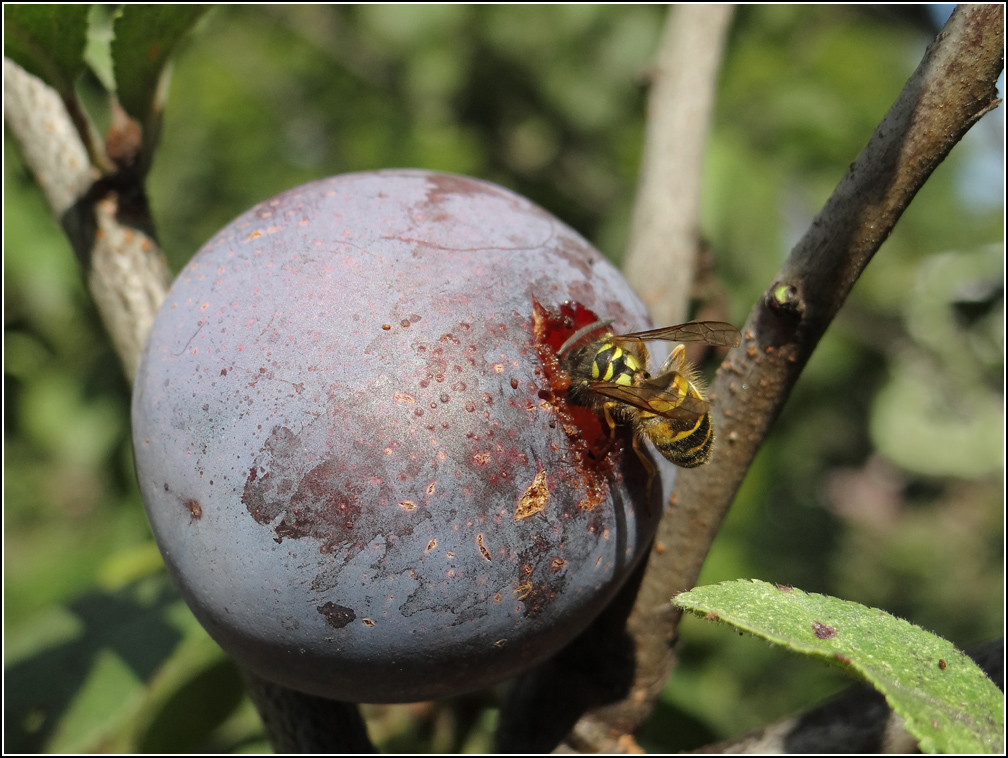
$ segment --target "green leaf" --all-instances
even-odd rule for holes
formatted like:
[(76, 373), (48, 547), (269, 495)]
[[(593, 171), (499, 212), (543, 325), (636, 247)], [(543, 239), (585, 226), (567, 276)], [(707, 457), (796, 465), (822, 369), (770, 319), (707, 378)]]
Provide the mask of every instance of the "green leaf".
[(96, 4), (91, 6), (86, 47), (84, 53), (84, 59), (97, 77), (108, 91), (112, 92), (116, 90), (111, 55), (111, 42), (114, 36), (113, 21), (122, 11), (121, 7)]
[(119, 100), (126, 112), (146, 125), (151, 114), (160, 79), (167, 60), (185, 34), (211, 6), (201, 5), (126, 5), (114, 23), (115, 35), (111, 47)]
[(83, 57), (86, 41), (89, 5), (24, 5), (4, 4), (4, 55), (53, 87), (65, 98), (72, 92), (74, 83), (84, 66)]
[(882, 611), (851, 602), (757, 581), (740, 580), (683, 592), (672, 600), (678, 606), (709, 619), (716, 619), (803, 654), (819, 657), (867, 680), (883, 694), (894, 711), (905, 719), (907, 730), (919, 740), (921, 749), (928, 752), (1005, 752), (1004, 695), (971, 659), (947, 641)]
[[(50, 608), (10, 632), (5, 667), (5, 746), (15, 752), (99, 752), (108, 741), (131, 727), (131, 719), (145, 704), (154, 680), (189, 634), (173, 619), (177, 606), (186, 611), (164, 571), (113, 593), (92, 592), (77, 598), (65, 608)], [(190, 626), (199, 631), (194, 619)]]

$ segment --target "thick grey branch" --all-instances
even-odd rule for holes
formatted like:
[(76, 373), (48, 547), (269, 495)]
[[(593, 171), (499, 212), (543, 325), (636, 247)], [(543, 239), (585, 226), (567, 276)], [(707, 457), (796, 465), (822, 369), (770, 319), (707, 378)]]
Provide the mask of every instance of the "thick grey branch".
[(98, 175), (91, 165), (86, 151), (60, 97), (55, 91), (8, 59), (4, 57), (4, 116), (25, 161), (32, 171), (57, 220), (86, 192)]
[(88, 160), (87, 152), (62, 101), (56, 92), (9, 60), (4, 60), (5, 118), (26, 162), (43, 191), (55, 217), (60, 222), (84, 268), (89, 288), (129, 379), (133, 378), (142, 348), (154, 316), (170, 284), (170, 274), (159, 247), (152, 237), (149, 217), (123, 223), (123, 197), (100, 179)]

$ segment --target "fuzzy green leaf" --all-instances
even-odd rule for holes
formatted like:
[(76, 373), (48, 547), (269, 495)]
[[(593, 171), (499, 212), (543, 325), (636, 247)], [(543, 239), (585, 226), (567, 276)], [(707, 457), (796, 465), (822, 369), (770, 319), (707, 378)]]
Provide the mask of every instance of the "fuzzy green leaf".
[(34, 5), (4, 4), (4, 55), (54, 88), (65, 98), (72, 92), (74, 81), (83, 69), (89, 10), (89, 5)]
[(696, 589), (680, 594), (673, 601), (676, 605), (706, 618), (716, 619), (800, 653), (824, 659), (868, 681), (883, 694), (894, 711), (905, 719), (907, 730), (919, 740), (921, 749), (928, 752), (1005, 752), (1004, 696), (977, 665), (949, 642), (883, 611), (851, 602), (757, 581), (740, 580)]
[(184, 35), (211, 6), (201, 5), (126, 5), (114, 23), (115, 36), (111, 44), (113, 63), (119, 100), (124, 109), (132, 116), (145, 124), (150, 116), (163, 70), (167, 61)]

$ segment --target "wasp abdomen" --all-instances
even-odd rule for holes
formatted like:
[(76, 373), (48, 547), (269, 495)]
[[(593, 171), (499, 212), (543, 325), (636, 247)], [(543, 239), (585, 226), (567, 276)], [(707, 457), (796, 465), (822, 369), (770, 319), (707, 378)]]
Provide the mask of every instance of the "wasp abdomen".
[(659, 452), (666, 458), (681, 467), (692, 468), (705, 464), (710, 460), (714, 438), (709, 414), (703, 414), (691, 428), (669, 436), (651, 434), (651, 438)]

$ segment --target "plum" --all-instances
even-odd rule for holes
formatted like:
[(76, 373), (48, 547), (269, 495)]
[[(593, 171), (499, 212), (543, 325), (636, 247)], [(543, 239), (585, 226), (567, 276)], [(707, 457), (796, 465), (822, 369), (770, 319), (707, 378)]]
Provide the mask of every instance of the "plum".
[(137, 373), (132, 409), (135, 462), (145, 507), (169, 572), (198, 620), (230, 655), (266, 679), (307, 693), (354, 702), (405, 702), (451, 695), (510, 678), (559, 650), (603, 609), (647, 550), (671, 488), (674, 467), (652, 453), (659, 475), (650, 483), (622, 425), (613, 433), (592, 411), (567, 404), (564, 391), (570, 380), (556, 364), (555, 349), (579, 326), (607, 317), (623, 332), (650, 327), (646, 309), (614, 267), (572, 230), (529, 201), (488, 182), (440, 173), (400, 170), (344, 175), (316, 181), (282, 193), (236, 218), (205, 245), (178, 276), (157, 316)]

